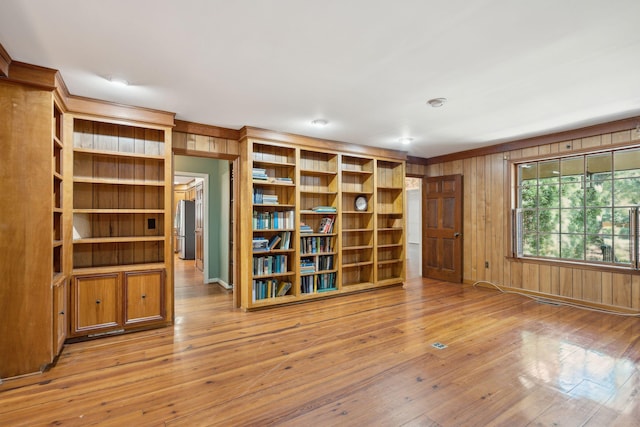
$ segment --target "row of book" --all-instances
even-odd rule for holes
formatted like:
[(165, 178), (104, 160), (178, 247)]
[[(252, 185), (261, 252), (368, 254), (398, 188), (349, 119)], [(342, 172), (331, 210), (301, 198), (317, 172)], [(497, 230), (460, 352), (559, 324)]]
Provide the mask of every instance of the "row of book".
[(281, 281), (274, 279), (270, 279), (268, 280), (253, 280), (252, 295), (254, 301), (270, 298), (280, 297), (285, 295), (288, 293), (292, 286), (291, 282), (285, 281)]
[(334, 252), (333, 237), (315, 237), (301, 237), (301, 241), (300, 250), (302, 254), (310, 254), (328, 252)]
[(269, 177), (265, 168), (258, 168), (254, 167), (252, 170), (252, 176), (253, 180), (260, 181), (266, 181), (274, 183), (292, 184), (293, 180), (289, 177)]
[(305, 257), (301, 258), (300, 263), (300, 274), (309, 274), (321, 271), (333, 270), (334, 266), (334, 255), (320, 255), (315, 257)]
[(294, 215), (294, 211), (277, 211), (273, 212), (263, 211), (253, 211), (252, 226), (254, 230), (264, 230), (273, 229), (277, 230), (288, 229), (293, 229), (295, 226)]
[[(335, 219), (335, 215), (329, 215), (323, 217), (320, 221), (317, 229), (317, 233), (324, 234), (329, 234), (333, 232), (333, 230)], [(305, 234), (306, 233), (314, 233), (314, 229), (309, 225), (302, 221), (299, 228), (301, 233)]]
[(262, 237), (253, 237), (253, 252), (265, 252), (273, 250), (286, 250), (291, 248), (291, 231), (286, 231), (274, 235), (269, 239)]
[(334, 290), (336, 290), (336, 273), (326, 273), (322, 274), (306, 276), (301, 277), (301, 286), (300, 291), (304, 294), (309, 294), (317, 292), (324, 292)]
[(333, 228), (335, 220), (335, 215), (327, 215), (329, 216), (325, 216), (321, 219), (320, 224), (318, 228), (318, 233), (321, 233), (328, 234), (333, 232)]
[(267, 256), (253, 256), (253, 275), (264, 275), (284, 273), (288, 271), (287, 266), (288, 255), (271, 255)]
[(279, 204), (278, 195), (274, 194), (264, 194), (264, 189), (260, 188), (254, 188), (253, 193), (253, 204), (264, 204), (275, 205)]

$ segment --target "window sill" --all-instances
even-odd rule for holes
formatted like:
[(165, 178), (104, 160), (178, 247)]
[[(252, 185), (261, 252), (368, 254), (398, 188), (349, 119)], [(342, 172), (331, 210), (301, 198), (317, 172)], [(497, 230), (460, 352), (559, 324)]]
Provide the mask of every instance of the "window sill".
[(606, 264), (597, 264), (585, 262), (562, 260), (553, 260), (544, 258), (526, 257), (519, 258), (510, 256), (505, 258), (510, 262), (515, 262), (529, 264), (545, 265), (569, 268), (577, 268), (585, 270), (589, 270), (621, 274), (640, 275), (640, 270), (636, 270), (625, 266), (617, 266)]

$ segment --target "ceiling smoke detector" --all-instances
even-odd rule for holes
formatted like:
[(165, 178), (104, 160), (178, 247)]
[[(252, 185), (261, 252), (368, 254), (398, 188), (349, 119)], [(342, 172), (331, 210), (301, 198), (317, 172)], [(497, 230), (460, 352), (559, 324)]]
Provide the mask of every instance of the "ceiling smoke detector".
[(434, 98), (427, 101), (427, 104), (434, 108), (438, 108), (444, 105), (447, 101), (447, 99), (445, 98), (439, 97), (441, 98)]
[(316, 127), (324, 127), (328, 125), (328, 121), (324, 119), (316, 119), (312, 121), (311, 120), (311, 124)]

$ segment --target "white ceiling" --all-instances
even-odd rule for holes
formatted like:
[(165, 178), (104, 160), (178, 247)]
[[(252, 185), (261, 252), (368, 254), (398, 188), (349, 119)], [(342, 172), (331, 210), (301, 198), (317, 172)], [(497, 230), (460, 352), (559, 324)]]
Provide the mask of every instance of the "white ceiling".
[[(13, 59), (60, 70), (71, 94), (176, 112), (179, 119), (238, 129), (246, 125), (348, 142), (407, 150), (411, 155), (430, 157), (486, 145), (640, 115), (640, 0), (320, 0), (1, 0), (0, 5), (0, 41)], [(122, 77), (133, 84), (128, 87), (113, 87), (104, 76)], [(437, 110), (426, 105), (427, 99), (446, 96), (448, 103)], [(330, 121), (323, 129), (313, 128), (309, 123), (318, 117)], [(407, 147), (397, 142), (402, 135), (415, 138)]]

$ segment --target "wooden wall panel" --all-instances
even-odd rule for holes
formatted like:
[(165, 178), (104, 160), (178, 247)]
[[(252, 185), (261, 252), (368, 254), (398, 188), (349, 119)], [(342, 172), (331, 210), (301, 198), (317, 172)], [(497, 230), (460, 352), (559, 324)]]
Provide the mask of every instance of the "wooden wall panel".
[[(526, 158), (560, 154), (569, 154), (575, 151), (609, 146), (613, 144), (622, 146), (640, 143), (640, 135), (634, 129), (622, 130), (618, 128), (614, 132), (591, 135), (582, 135), (578, 132), (572, 132), (573, 138), (564, 141), (551, 138), (540, 138), (544, 143), (519, 147), (515, 144), (505, 144), (510, 150), (497, 153), (470, 155), (464, 158), (458, 155), (439, 163), (429, 160), (413, 163), (410, 157), (406, 168), (411, 175), (436, 176), (459, 173), (463, 175), (464, 193), (463, 211), (464, 233), (463, 278), (468, 283), (483, 280), (507, 287), (524, 289), (549, 295), (581, 301), (587, 304), (603, 305), (640, 310), (640, 275), (582, 268), (575, 266), (561, 266), (552, 264), (514, 261), (510, 257), (510, 220), (511, 186), (510, 161)], [(485, 268), (485, 261), (489, 261), (489, 268)]]

